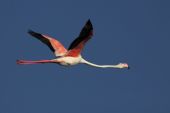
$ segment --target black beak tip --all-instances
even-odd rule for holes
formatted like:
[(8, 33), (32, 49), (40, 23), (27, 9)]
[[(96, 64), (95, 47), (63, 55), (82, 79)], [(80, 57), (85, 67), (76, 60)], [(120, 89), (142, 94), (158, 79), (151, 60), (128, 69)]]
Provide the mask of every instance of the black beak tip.
[(130, 69), (129, 65), (127, 69), (129, 70)]

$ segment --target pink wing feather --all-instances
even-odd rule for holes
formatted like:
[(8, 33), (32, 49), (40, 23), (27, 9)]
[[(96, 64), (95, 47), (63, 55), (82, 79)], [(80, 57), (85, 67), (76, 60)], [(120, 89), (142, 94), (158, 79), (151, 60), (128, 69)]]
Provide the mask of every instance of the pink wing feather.
[(37, 33), (31, 30), (29, 30), (28, 33), (34, 37), (38, 39), (45, 44), (50, 48), (50, 50), (54, 52), (55, 56), (62, 56), (66, 54), (67, 50), (59, 41), (53, 38), (46, 35), (43, 35), (39, 33)]
[(82, 29), (78, 37), (73, 41), (68, 49), (68, 51), (66, 55), (67, 56), (71, 56), (75, 57), (79, 55), (84, 47), (87, 41), (92, 37), (93, 33), (93, 28), (92, 24), (90, 20), (88, 20)]

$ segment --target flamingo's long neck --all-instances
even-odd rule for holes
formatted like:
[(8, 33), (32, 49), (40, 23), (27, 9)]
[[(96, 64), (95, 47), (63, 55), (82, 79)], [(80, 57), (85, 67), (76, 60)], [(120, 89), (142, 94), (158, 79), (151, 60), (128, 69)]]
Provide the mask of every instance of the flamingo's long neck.
[(89, 62), (82, 58), (81, 63), (84, 63), (91, 66), (101, 68), (120, 68), (119, 65), (99, 65)]

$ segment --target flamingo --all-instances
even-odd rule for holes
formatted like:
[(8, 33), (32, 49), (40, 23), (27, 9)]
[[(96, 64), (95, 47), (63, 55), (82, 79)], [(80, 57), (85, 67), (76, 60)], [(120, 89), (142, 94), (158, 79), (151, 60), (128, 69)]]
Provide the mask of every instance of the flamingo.
[(57, 40), (47, 35), (42, 34), (35, 32), (31, 30), (28, 30), (28, 33), (42, 42), (47, 45), (54, 54), (56, 57), (56, 58), (48, 60), (39, 60), (35, 61), (23, 60), (17, 60), (17, 64), (32, 64), (49, 63), (55, 63), (66, 66), (70, 66), (75, 65), (80, 63), (99, 68), (125, 68), (129, 69), (129, 67), (127, 63), (119, 63), (115, 65), (98, 65), (90, 62), (86, 60), (81, 56), (81, 52), (84, 47), (84, 46), (89, 39), (93, 36), (93, 27), (91, 22), (90, 19), (85, 23), (85, 24), (81, 31), (79, 35), (71, 44), (67, 50), (58, 40)]

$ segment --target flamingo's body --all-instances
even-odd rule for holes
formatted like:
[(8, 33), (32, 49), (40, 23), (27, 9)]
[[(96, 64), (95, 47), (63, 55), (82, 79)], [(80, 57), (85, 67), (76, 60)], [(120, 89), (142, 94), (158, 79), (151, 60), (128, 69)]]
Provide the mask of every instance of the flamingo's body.
[(91, 66), (103, 68), (109, 68), (107, 67), (114, 68), (129, 68), (128, 64), (124, 63), (120, 63), (116, 65), (99, 65), (91, 63), (82, 58), (81, 53), (82, 50), (86, 42), (92, 37), (93, 33), (93, 27), (90, 20), (88, 20), (85, 25), (81, 31), (79, 36), (73, 41), (68, 49), (68, 50), (58, 41), (53, 38), (49, 37), (50, 36), (40, 34), (30, 30), (28, 32), (29, 34), (38, 39), (47, 45), (50, 49), (54, 53), (56, 57), (55, 59), (47, 60), (32, 61), (22, 60), (17, 60), (17, 64), (31, 64), (48, 63), (55, 63), (60, 64), (66, 66), (75, 65), (81, 63), (83, 63)]

